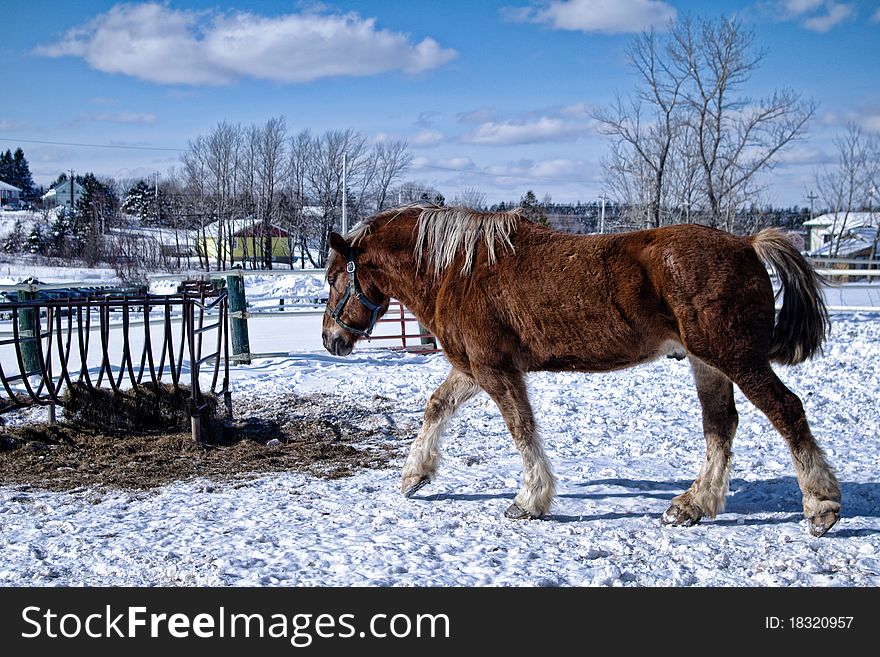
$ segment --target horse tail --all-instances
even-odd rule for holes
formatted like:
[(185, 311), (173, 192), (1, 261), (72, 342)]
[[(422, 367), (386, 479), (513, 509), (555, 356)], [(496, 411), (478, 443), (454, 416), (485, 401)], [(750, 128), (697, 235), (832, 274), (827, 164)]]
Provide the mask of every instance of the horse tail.
[(827, 309), (822, 294), (822, 287), (826, 284), (780, 229), (768, 228), (748, 238), (751, 245), (760, 259), (774, 269), (780, 280), (783, 298), (781, 308), (777, 316), (769, 356), (772, 361), (787, 365), (799, 364), (820, 352), (830, 326)]

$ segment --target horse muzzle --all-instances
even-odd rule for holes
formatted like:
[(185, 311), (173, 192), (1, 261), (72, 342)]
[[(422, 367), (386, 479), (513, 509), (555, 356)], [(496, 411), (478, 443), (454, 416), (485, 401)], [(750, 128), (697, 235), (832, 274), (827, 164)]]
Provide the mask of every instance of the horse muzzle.
[(342, 332), (332, 331), (324, 331), (322, 334), (322, 341), (325, 348), (329, 352), (334, 355), (343, 357), (348, 355), (354, 350), (354, 344)]

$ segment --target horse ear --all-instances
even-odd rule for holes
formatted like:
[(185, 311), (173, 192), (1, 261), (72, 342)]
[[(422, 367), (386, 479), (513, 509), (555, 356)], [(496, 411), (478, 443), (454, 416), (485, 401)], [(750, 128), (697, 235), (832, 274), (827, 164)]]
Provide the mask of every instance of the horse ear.
[(329, 242), (332, 249), (344, 256), (348, 256), (349, 249), (349, 245), (341, 235), (332, 231), (329, 237)]

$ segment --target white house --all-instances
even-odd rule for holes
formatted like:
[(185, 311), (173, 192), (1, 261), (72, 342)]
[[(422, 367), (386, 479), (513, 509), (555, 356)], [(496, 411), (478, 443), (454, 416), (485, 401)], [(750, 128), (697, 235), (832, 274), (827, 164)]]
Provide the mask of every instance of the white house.
[[(860, 229), (872, 229), (877, 230), (880, 225), (880, 211), (875, 212), (841, 212), (824, 214), (807, 221), (803, 225), (809, 229), (808, 249), (811, 254), (820, 255), (829, 255), (823, 252), (823, 247), (832, 242), (832, 238), (837, 241), (838, 236), (844, 236), (851, 231), (866, 232)], [(846, 256), (839, 254), (841, 258)], [(827, 247), (824, 251), (828, 251)]]
[(75, 209), (76, 205), (85, 194), (84, 188), (78, 183), (74, 181), (72, 191), (71, 188), (71, 181), (67, 180), (59, 184), (42, 196), (44, 207), (52, 207), (65, 206), (71, 209)]
[(0, 181), (0, 205), (7, 205), (14, 206), (18, 204), (20, 194), (22, 190), (10, 184)]

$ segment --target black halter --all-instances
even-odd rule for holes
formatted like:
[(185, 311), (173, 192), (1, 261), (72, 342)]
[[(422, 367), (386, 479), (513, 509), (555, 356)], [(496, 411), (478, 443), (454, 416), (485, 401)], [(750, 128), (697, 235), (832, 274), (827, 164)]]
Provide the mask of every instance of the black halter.
[[(347, 288), (337, 305), (331, 310), (328, 303), (324, 311), (342, 328), (355, 335), (369, 338), (378, 320), (378, 314), (381, 308), (381, 304), (375, 304), (365, 297), (356, 280), (355, 273), (356, 268), (353, 249), (350, 248), (346, 270), (350, 276)], [(371, 314), (369, 325), (363, 330), (355, 328), (343, 322), (340, 318), (346, 304), (351, 297), (356, 298)]]

